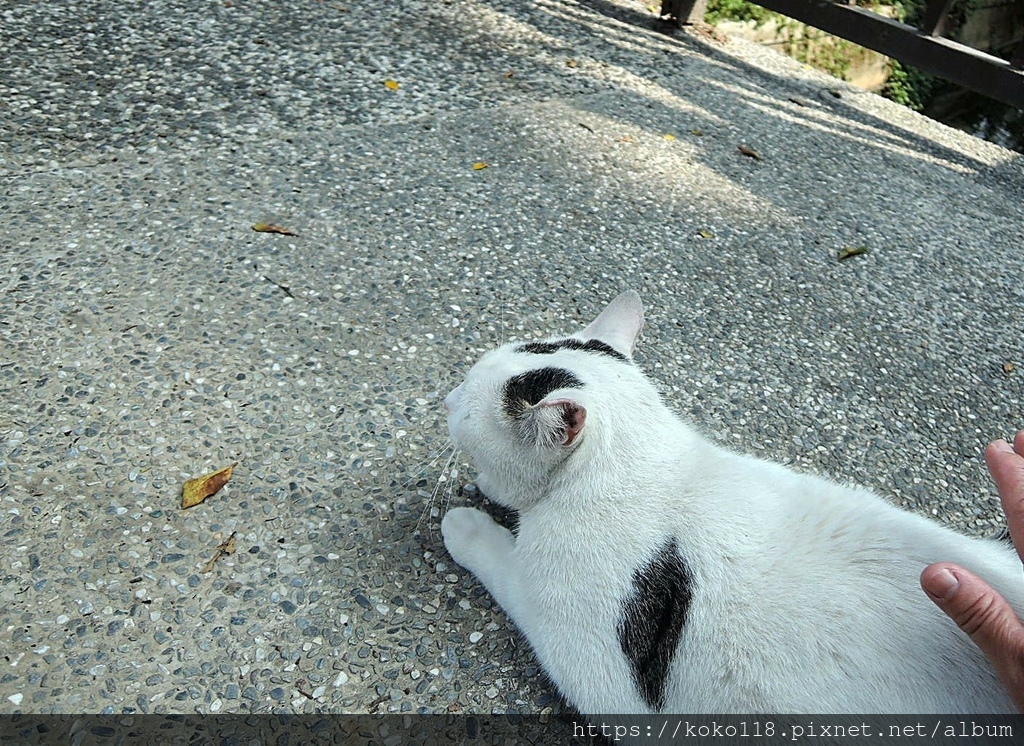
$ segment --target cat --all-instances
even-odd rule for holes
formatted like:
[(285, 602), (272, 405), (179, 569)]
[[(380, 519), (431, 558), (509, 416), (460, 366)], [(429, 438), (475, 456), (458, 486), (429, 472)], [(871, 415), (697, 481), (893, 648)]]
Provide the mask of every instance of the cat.
[(454, 561), (475, 575), (526, 637), (547, 675), (571, 706), (583, 714), (718, 713), (1013, 713), (1013, 704), (979, 649), (921, 592), (918, 575), (931, 561), (953, 561), (983, 576), (1020, 611), (1024, 606), (1021, 564), (1009, 545), (995, 540), (969, 538), (888, 503), (872, 493), (725, 450), (705, 440), (673, 413), (631, 358), (645, 318), (639, 295), (629, 290), (616, 298), (579, 334), (531, 342), (511, 342), (485, 354), (444, 401), (451, 438), (478, 470), (477, 488), (491, 500), (519, 513), (516, 536), (477, 508), (448, 509), (441, 524), (444, 545)]

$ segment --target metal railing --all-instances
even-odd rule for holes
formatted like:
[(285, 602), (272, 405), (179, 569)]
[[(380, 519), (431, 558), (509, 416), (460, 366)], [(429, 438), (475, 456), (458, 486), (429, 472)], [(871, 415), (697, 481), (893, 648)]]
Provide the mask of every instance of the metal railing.
[[(1024, 110), (1024, 41), (1017, 44), (1008, 60), (943, 37), (950, 11), (957, 0), (928, 0), (920, 25), (915, 27), (854, 5), (852, 0), (752, 0), (758, 5), (862, 46), (1020, 109)], [(683, 24), (703, 21), (708, 0), (661, 0), (661, 15)]]

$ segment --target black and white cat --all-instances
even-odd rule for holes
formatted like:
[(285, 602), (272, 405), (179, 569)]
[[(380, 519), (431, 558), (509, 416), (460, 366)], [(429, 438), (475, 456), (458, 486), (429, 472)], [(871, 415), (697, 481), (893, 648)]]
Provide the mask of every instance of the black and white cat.
[(728, 451), (707, 442), (672, 413), (630, 357), (644, 320), (640, 296), (628, 291), (615, 299), (584, 331), (570, 337), (507, 344), (484, 355), (445, 400), (451, 437), (479, 470), (477, 485), (487, 497), (520, 513), (517, 537), (476, 508), (451, 508), (441, 521), (444, 543), (455, 562), (474, 573), (522, 631), (558, 690), (582, 713), (849, 713), (1013, 712), (1014, 706), (979, 649), (920, 591), (918, 575), (931, 561), (953, 561), (983, 576), (1020, 611), (1024, 606), (1021, 564), (1008, 544), (968, 538), (888, 503), (873, 494)]

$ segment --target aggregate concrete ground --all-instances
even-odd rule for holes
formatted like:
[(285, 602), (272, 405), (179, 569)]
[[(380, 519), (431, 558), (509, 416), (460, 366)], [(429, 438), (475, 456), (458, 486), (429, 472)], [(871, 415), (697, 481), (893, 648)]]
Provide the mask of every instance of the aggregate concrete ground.
[[(15, 0), (0, 10), (0, 253), (0, 536), (0, 711), (9, 713), (562, 712), (527, 647), (484, 591), (446, 556), (437, 525), (444, 505), (473, 502), (472, 469), (449, 459), (440, 400), (479, 353), (502, 340), (576, 330), (624, 287), (639, 289), (649, 310), (639, 358), (674, 407), (717, 442), (875, 489), (898, 503), (971, 533), (991, 534), (1003, 523), (979, 454), (987, 441), (1024, 426), (1024, 208), (1022, 159), (749, 44), (690, 30), (665, 34), (643, 2), (596, 0), (347, 2), (340, 0), (43, 3)], [(178, 505), (183, 480), (235, 463), (232, 481), (202, 505), (183, 512)], [(233, 533), (238, 550), (204, 571), (216, 548)], [(253, 232), (256, 222), (278, 223), (297, 236)]]

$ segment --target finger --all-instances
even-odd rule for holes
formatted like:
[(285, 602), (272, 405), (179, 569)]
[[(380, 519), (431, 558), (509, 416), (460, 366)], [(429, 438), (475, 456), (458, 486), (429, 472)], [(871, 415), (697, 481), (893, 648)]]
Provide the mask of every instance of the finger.
[(1014, 447), (1002, 440), (998, 440), (989, 444), (985, 451), (986, 464), (996, 483), (1007, 519), (1010, 534), (1019, 554), (1024, 562), (1024, 430), (1016, 434)]
[(921, 586), (936, 605), (944, 612), (969, 636), (992, 663), (1000, 679), (1011, 695), (1019, 708), (1024, 709), (1024, 625), (1006, 600), (979, 577), (958, 566), (947, 563), (937, 563), (927, 567), (921, 574)]

